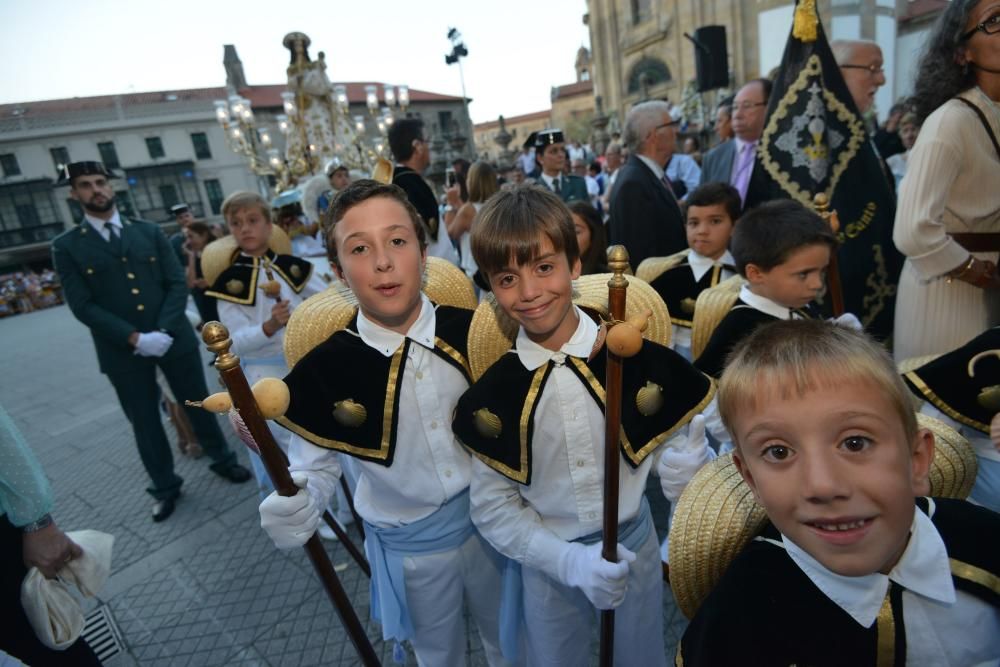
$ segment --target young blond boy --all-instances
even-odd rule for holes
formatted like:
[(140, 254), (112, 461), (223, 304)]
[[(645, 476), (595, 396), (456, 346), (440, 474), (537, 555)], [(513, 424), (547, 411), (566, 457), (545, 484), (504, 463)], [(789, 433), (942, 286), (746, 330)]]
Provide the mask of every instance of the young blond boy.
[[(637, 276), (646, 279), (667, 304), (673, 326), (672, 339), (673, 349), (687, 359), (691, 359), (691, 330), (696, 300), (702, 291), (714, 286), (736, 274), (735, 261), (729, 250), (729, 242), (742, 205), (738, 191), (727, 183), (714, 182), (700, 186), (687, 196), (685, 208), (685, 230), (689, 249), (667, 258), (649, 258), (637, 269)], [(643, 275), (647, 265), (654, 273), (662, 268), (658, 275)]]
[(737, 343), (762, 324), (770, 321), (819, 317), (819, 310), (811, 303), (823, 293), (825, 286), (825, 273), (837, 240), (827, 223), (815, 213), (793, 200), (777, 200), (760, 205), (745, 213), (733, 233), (731, 247), (738, 271), (748, 282), (740, 289), (739, 298), (714, 331), (705, 348), (694, 363), (703, 372), (717, 378), (721, 375), (727, 356)]
[[(493, 365), (459, 400), (452, 426), (463, 443), (475, 452), (471, 490), (472, 518), (480, 532), (497, 550), (520, 565), (521, 580), (505, 580), (503, 641), (507, 657), (517, 646), (516, 629), (523, 626), (528, 665), (588, 665), (592, 651), (588, 638), (597, 616), (595, 609), (616, 609), (615, 665), (665, 665), (663, 638), (662, 574), (655, 533), (644, 493), (651, 466), (661, 458), (662, 443), (712, 400), (713, 383), (673, 351), (646, 340), (639, 355), (624, 361), (622, 421), (624, 434), (620, 478), (618, 563), (601, 558), (605, 349), (598, 325), (572, 302), (573, 282), (581, 268), (572, 215), (556, 194), (532, 185), (499, 192), (482, 207), (472, 232), (472, 251), (503, 312), (520, 325), (514, 348)], [(658, 410), (643, 416), (634, 399), (646, 382), (673, 389)], [(677, 434), (680, 445), (688, 438)]]
[[(305, 299), (325, 289), (325, 284), (313, 271), (309, 261), (290, 255), (278, 254), (269, 248), (272, 226), (269, 204), (258, 193), (242, 191), (229, 195), (222, 204), (222, 213), (239, 250), (229, 267), (222, 272), (205, 294), (217, 299), (219, 319), (229, 329), (234, 351), (240, 358), (247, 380), (251, 385), (264, 377), (284, 377), (288, 372), (283, 353), (284, 328), (293, 309)], [(274, 490), (259, 457), (251, 452), (250, 457), (262, 499)], [(287, 451), (288, 433), (281, 429), (271, 428), (276, 440)], [(273, 296), (266, 294), (263, 286), (272, 280), (279, 286)]]
[(292, 401), (281, 424), (293, 431), (289, 452), (293, 478), (302, 490), (290, 499), (271, 494), (260, 506), (261, 524), (280, 549), (300, 546), (312, 535), (342, 473), (338, 452), (352, 456), (358, 476), (355, 507), (365, 523), (367, 556), (372, 567), (371, 592), (372, 617), (381, 622), (385, 640), (410, 640), (420, 666), (464, 664), (467, 646), (463, 599), (476, 619), (489, 664), (504, 664), (499, 653), (497, 607), (501, 559), (477, 533), (469, 517), (470, 456), (456, 441), (447, 426), (456, 402), (469, 385), (466, 338), (473, 311), (433, 304), (421, 290), (427, 246), (420, 218), (399, 187), (361, 179), (338, 193), (328, 212), (328, 245), (336, 272), (355, 294), (360, 308), (345, 330), (337, 331), (298, 362), (286, 378)]
[(818, 321), (791, 321), (765, 325), (736, 349), (720, 382), (719, 406), (736, 444), (734, 462), (771, 522), (737, 557), (699, 609), (683, 637), (677, 664), (692, 665), (972, 665), (995, 664), (1000, 652), (1000, 563), (994, 537), (1000, 533), (1000, 515), (961, 500), (918, 498), (929, 492), (928, 474), (934, 451), (933, 434), (917, 427), (912, 404), (888, 354), (868, 337), (849, 328)]

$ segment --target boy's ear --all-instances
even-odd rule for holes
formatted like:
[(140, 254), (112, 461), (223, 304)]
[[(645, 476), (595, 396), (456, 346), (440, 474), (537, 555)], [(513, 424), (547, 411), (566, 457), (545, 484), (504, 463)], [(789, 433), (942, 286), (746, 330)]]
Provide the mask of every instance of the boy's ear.
[(935, 442), (933, 433), (927, 429), (918, 429), (910, 454), (911, 477), (914, 491), (917, 496), (929, 496), (931, 492), (929, 477), (929, 473), (934, 456)]
[(753, 476), (747, 465), (743, 462), (738, 446), (733, 451), (733, 460), (734, 464), (753, 494), (758, 503), (760, 503), (760, 499)]
[(571, 267), (571, 279), (574, 280), (578, 279), (581, 275), (582, 271), (582, 259), (578, 256)]
[(744, 271), (746, 279), (752, 284), (756, 284), (760, 282), (764, 276), (765, 272), (758, 265), (751, 263), (745, 265)]

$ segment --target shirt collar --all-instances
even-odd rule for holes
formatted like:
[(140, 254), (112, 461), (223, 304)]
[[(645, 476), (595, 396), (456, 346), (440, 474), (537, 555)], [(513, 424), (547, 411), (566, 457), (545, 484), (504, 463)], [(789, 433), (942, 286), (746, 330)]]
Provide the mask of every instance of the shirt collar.
[(527, 335), (523, 327), (519, 329), (513, 352), (517, 354), (521, 362), (527, 370), (533, 371), (552, 360), (561, 365), (567, 355), (585, 359), (590, 357), (599, 332), (599, 327), (587, 314), (574, 305), (573, 307), (578, 317), (578, 326), (569, 340), (562, 346), (558, 352), (547, 349), (531, 340)]
[(658, 164), (653, 160), (647, 156), (637, 153), (634, 155), (651, 169), (658, 180), (662, 180), (664, 176), (664, 167)]
[(782, 541), (789, 555), (795, 563), (823, 593), (862, 626), (868, 628), (873, 624), (881, 608), (891, 580), (913, 593), (947, 604), (954, 604), (956, 597), (947, 551), (942, 538), (928, 516), (917, 508), (912, 522), (909, 542), (899, 561), (887, 575), (876, 573), (858, 577), (847, 577), (831, 572), (787, 537), (782, 536)]
[(554, 183), (555, 179), (560, 177), (561, 175), (554, 176), (550, 176), (542, 172), (541, 177), (545, 183), (550, 189), (554, 189)]
[(735, 144), (734, 148), (735, 148), (736, 155), (739, 155), (743, 149), (745, 145), (755, 146), (757, 143), (757, 141), (749, 142), (741, 139), (737, 137), (734, 137)]
[(407, 338), (429, 349), (433, 349), (435, 344), (436, 319), (435, 308), (426, 295), (421, 294), (421, 310), (417, 318), (405, 335), (385, 328), (373, 322), (359, 309), (357, 321), (358, 333), (363, 342), (387, 357), (391, 357), (399, 348)]
[(751, 291), (747, 285), (742, 285), (739, 295), (739, 299), (748, 305), (754, 308), (779, 319), (786, 320), (790, 319), (791, 312), (789, 308), (780, 305), (770, 299), (756, 294)]
[(122, 222), (118, 210), (114, 208), (111, 218), (106, 221), (92, 216), (86, 213), (84, 215), (85, 219), (92, 227), (96, 231), (103, 234), (106, 225), (112, 225), (117, 227), (120, 231), (122, 228)]
[(695, 281), (699, 281), (709, 269), (716, 265), (728, 266), (730, 267), (734, 266), (735, 261), (728, 249), (717, 261), (702, 255), (691, 249), (688, 255), (688, 262), (694, 275)]

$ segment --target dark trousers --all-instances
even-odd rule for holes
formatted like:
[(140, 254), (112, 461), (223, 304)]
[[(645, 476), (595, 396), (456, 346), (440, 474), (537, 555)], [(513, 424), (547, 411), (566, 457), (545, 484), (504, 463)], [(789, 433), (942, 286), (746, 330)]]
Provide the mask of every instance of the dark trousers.
[[(184, 480), (175, 473), (172, 451), (163, 427), (159, 408), (160, 394), (154, 366), (148, 365), (135, 372), (109, 374), (122, 408), (132, 425), (139, 453), (153, 485), (146, 490), (156, 499), (173, 498), (178, 492)], [(186, 400), (201, 400), (208, 395), (201, 358), (196, 349), (187, 353), (172, 355), (157, 361), (178, 403), (183, 407)], [(235, 457), (225, 440), (214, 415), (200, 408), (184, 407), (199, 442), (208, 456), (216, 463), (230, 463)]]
[(100, 662), (87, 643), (81, 638), (63, 652), (48, 648), (39, 641), (26, 616), (20, 601), (20, 589), (27, 572), (22, 556), (23, 531), (13, 526), (4, 515), (0, 520), (0, 602), (2, 606), (4, 619), (0, 624), (0, 649), (28, 665), (37, 666), (100, 666)]

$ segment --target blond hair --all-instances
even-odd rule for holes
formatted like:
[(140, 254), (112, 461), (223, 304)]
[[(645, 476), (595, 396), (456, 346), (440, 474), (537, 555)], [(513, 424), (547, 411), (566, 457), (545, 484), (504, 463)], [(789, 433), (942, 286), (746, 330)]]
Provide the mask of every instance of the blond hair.
[(857, 382), (873, 385), (889, 401), (901, 422), (908, 442), (914, 442), (918, 428), (910, 396), (891, 358), (885, 348), (865, 334), (846, 327), (819, 320), (782, 320), (762, 326), (740, 343), (730, 355), (719, 383), (718, 408), (723, 421), (738, 447), (732, 421), (738, 413), (756, 408), (760, 401), (786, 399), (794, 393), (800, 396), (818, 388)]
[(496, 193), (499, 189), (496, 172), (488, 162), (478, 161), (471, 165), (466, 178), (470, 202), (477, 203), (485, 202), (491, 196)]
[(251, 208), (255, 206), (259, 207), (264, 217), (268, 222), (272, 221), (270, 205), (259, 193), (247, 191), (237, 191), (226, 197), (222, 204), (221, 211), (228, 224), (230, 215), (247, 208)]

